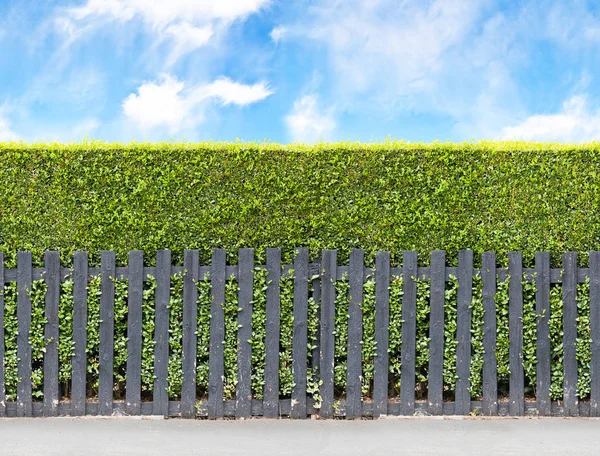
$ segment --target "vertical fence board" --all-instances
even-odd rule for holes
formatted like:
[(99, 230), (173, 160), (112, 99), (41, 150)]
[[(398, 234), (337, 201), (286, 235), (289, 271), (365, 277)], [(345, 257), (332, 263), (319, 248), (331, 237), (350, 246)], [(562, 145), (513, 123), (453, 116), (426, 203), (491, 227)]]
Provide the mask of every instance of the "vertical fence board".
[(154, 357), (154, 374), (155, 378), (153, 390), (153, 414), (167, 416), (168, 414), (168, 382), (169, 332), (169, 312), (171, 273), (171, 252), (168, 250), (159, 250), (156, 254), (156, 281), (155, 304), (155, 334)]
[(322, 254), (321, 306), (320, 335), (320, 376), (322, 383), (320, 391), (321, 391), (322, 402), (319, 415), (323, 418), (329, 418), (333, 417), (334, 388), (334, 351), (335, 341), (334, 337), (335, 319), (335, 299), (336, 295), (335, 282), (337, 274), (337, 252), (334, 250), (324, 250)]
[(211, 280), (212, 297), (211, 304), (210, 339), (209, 368), (209, 384), (208, 415), (209, 419), (223, 418), (223, 392), (224, 386), (223, 382), (224, 372), (224, 347), (223, 342), (225, 337), (224, 324), (224, 313), (226, 270), (226, 253), (225, 249), (214, 249), (212, 257)]
[(470, 412), (470, 374), (471, 352), (471, 310), (473, 279), (473, 252), (470, 250), (463, 250), (459, 252), (458, 267), (457, 320), (456, 374), (455, 415), (468, 415)]
[(590, 368), (591, 384), (590, 407), (590, 417), (600, 417), (600, 251), (590, 252), (590, 310), (591, 332), (591, 361)]
[(577, 254), (572, 252), (563, 254), (563, 267), (564, 271), (563, 280), (563, 334), (564, 364), (564, 390), (563, 395), (565, 416), (578, 416), (577, 379), (578, 375), (577, 368), (576, 350), (577, 328)]
[(29, 342), (29, 336), (31, 324), (31, 315), (32, 307), (30, 297), (30, 293), (32, 286), (32, 256), (31, 252), (18, 252), (17, 275), (17, 309), (18, 329), (17, 346), (18, 368), (17, 401), (17, 417), (31, 417), (33, 409), (32, 406), (32, 388), (31, 375), (32, 371), (31, 360), (31, 346)]
[(482, 297), (484, 313), (483, 332), (483, 346), (484, 350), (483, 359), (483, 391), (482, 410), (484, 415), (491, 416), (497, 415), (498, 405), (497, 378), (496, 341), (496, 305), (495, 301), (496, 287), (496, 255), (492, 252), (484, 252), (482, 255), (482, 267), (481, 271), (482, 285)]
[(376, 253), (375, 275), (376, 285), (375, 337), (376, 345), (375, 350), (373, 382), (373, 388), (374, 416), (377, 417), (387, 414), (388, 394), (388, 378), (389, 369), (388, 365), (389, 327), (389, 297), (390, 275), (390, 252), (380, 251)]
[(144, 278), (143, 273), (144, 260), (143, 251), (129, 251), (128, 262), (128, 311), (127, 348), (128, 352), (126, 370), (126, 409), (128, 414), (133, 415), (141, 415), (141, 364), (142, 342), (142, 319), (143, 297), (143, 282)]
[(45, 317), (47, 321), (44, 330), (44, 336), (46, 344), (43, 367), (44, 382), (43, 387), (44, 391), (43, 406), (43, 412), (44, 416), (56, 416), (58, 412), (59, 392), (58, 374), (59, 366), (58, 349), (59, 327), (59, 322), (58, 315), (59, 311), (60, 289), (60, 255), (58, 251), (47, 251), (45, 254), (45, 280), (47, 288), (45, 299)]
[(4, 319), (4, 288), (5, 284), (4, 279), (4, 256), (3, 252), (0, 252), (0, 327), (0, 417), (6, 417), (6, 410), (5, 377), (4, 360), (5, 354)]
[(281, 267), (281, 250), (277, 248), (269, 248), (267, 251), (267, 280), (266, 303), (266, 326), (265, 349), (265, 368), (264, 375), (265, 381), (263, 407), (263, 416), (267, 418), (276, 418), (279, 414), (279, 352), (280, 330), (280, 289)]
[(520, 252), (510, 252), (508, 272), (510, 276), (509, 283), (509, 367), (510, 371), (509, 392), (509, 414), (512, 416), (522, 416), (524, 413), (524, 371), (522, 363), (523, 357), (523, 323), (522, 319), (523, 311), (523, 293), (522, 282), (523, 278), (522, 261), (522, 256)]
[[(321, 319), (321, 279), (320, 274), (311, 280), (311, 284), (312, 288), (311, 297), (315, 303), (317, 308), (317, 313), (316, 318), (319, 323)], [(317, 330), (315, 339), (314, 347), (311, 354), (311, 367), (315, 376), (319, 379), (320, 373), (319, 371), (320, 367), (320, 330)]]
[(430, 327), (429, 331), (430, 337), (430, 353), (428, 379), (428, 396), (429, 410), (432, 415), (443, 415), (443, 365), (444, 343), (444, 314), (445, 292), (445, 252), (441, 250), (431, 252), (431, 271), (430, 294)]
[(417, 252), (411, 251), (405, 251), (403, 255), (403, 288), (404, 292), (402, 306), (402, 317), (403, 321), (401, 335), (402, 340), (401, 355), (401, 380), (400, 411), (401, 415), (413, 415), (415, 408), (415, 363), (416, 341), (416, 310), (417, 288), (416, 282), (417, 272)]
[(71, 416), (81, 416), (85, 414), (86, 408), (86, 383), (87, 361), (86, 349), (87, 341), (87, 306), (88, 264), (88, 253), (79, 251), (74, 253), (73, 288), (73, 302), (74, 306), (73, 321), (73, 339), (74, 345), (72, 363), (71, 404)]
[(185, 271), (183, 289), (183, 321), (182, 344), (182, 367), (183, 373), (181, 395), (181, 413), (183, 418), (195, 418), (196, 412), (196, 389), (197, 329), (198, 309), (197, 311), (198, 291), (197, 283), (199, 279), (199, 250), (184, 250), (184, 269)]
[(252, 336), (252, 309), (254, 270), (254, 250), (250, 248), (246, 248), (239, 251), (238, 268), (238, 285), (239, 289), (238, 298), (238, 306), (240, 310), (238, 314), (238, 349), (237, 366), (238, 370), (236, 392), (236, 417), (241, 418), (247, 418), (251, 416), (251, 405), (252, 395), (251, 391), (252, 349), (250, 343)]
[(551, 374), (551, 354), (549, 324), (550, 312), (550, 256), (548, 252), (537, 252), (535, 257), (536, 275), (535, 281), (536, 289), (536, 312), (537, 316), (536, 355), (537, 360), (536, 369), (536, 403), (539, 415), (548, 416), (551, 412), (550, 394)]
[(113, 279), (116, 275), (115, 251), (101, 251), (101, 289), (100, 312), (99, 349), (99, 367), (98, 396), (99, 406), (98, 411), (99, 415), (112, 415), (113, 390), (114, 348), (114, 307), (115, 287)]
[(306, 418), (307, 414), (307, 405), (306, 401), (307, 393), (307, 340), (308, 296), (308, 261), (308, 248), (298, 248), (293, 267), (295, 273), (294, 278), (293, 345), (293, 371), (294, 383), (292, 388), (290, 417), (294, 419)]
[(348, 311), (348, 338), (347, 361), (347, 378), (346, 383), (347, 387), (346, 400), (346, 419), (361, 418), (361, 402), (362, 390), (361, 386), (362, 368), (362, 310), (364, 275), (364, 251), (359, 249), (352, 249), (350, 256), (349, 273), (349, 287), (350, 297)]

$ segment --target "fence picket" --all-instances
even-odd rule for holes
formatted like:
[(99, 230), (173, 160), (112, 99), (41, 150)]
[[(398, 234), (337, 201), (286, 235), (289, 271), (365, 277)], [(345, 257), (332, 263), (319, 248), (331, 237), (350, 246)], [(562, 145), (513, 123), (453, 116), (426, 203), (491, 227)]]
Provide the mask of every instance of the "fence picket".
[(197, 326), (198, 310), (197, 312), (198, 290), (197, 283), (199, 279), (199, 250), (184, 250), (184, 269), (185, 271), (183, 289), (183, 317), (182, 340), (182, 369), (181, 410), (182, 417), (187, 418), (194, 418), (196, 415), (196, 388)]
[(349, 278), (349, 286), (350, 298), (348, 310), (348, 340), (347, 363), (347, 378), (346, 382), (347, 386), (346, 399), (346, 419), (361, 418), (361, 403), (362, 391), (361, 387), (362, 367), (362, 312), (361, 308), (363, 299), (364, 269), (364, 251), (359, 249), (353, 249), (350, 255)]
[(74, 306), (73, 321), (73, 340), (74, 344), (72, 362), (71, 405), (71, 416), (83, 416), (86, 412), (86, 383), (87, 361), (86, 349), (87, 343), (87, 302), (88, 270), (88, 253), (79, 251), (74, 253), (73, 288), (73, 302)]
[(252, 309), (254, 270), (254, 250), (249, 248), (244, 249), (240, 249), (238, 262), (239, 266), (238, 286), (239, 290), (238, 299), (238, 306), (240, 310), (238, 314), (238, 351), (237, 364), (238, 370), (236, 392), (236, 417), (241, 418), (246, 418), (251, 416), (251, 405), (252, 395), (251, 391), (252, 351), (250, 343), (252, 336)]
[(154, 365), (153, 410), (153, 414), (167, 416), (168, 414), (168, 390), (167, 390), (169, 346), (169, 310), (171, 275), (171, 252), (168, 250), (159, 250), (156, 254), (156, 281), (155, 304), (155, 326)]
[(100, 304), (99, 359), (98, 400), (99, 402), (98, 415), (111, 415), (113, 410), (112, 406), (113, 398), (113, 375), (114, 353), (114, 304), (115, 290), (114, 279), (116, 275), (115, 251), (101, 251), (101, 293)]
[(17, 257), (17, 313), (18, 325), (17, 348), (18, 366), (17, 403), (17, 417), (31, 417), (33, 412), (32, 403), (32, 391), (31, 374), (32, 370), (31, 361), (31, 346), (29, 342), (29, 335), (31, 324), (31, 314), (32, 308), (30, 296), (30, 292), (32, 287), (32, 256), (31, 252), (18, 252)]
[(577, 369), (576, 347), (577, 333), (577, 254), (572, 252), (563, 254), (563, 267), (564, 271), (563, 278), (563, 343), (564, 375), (564, 388), (563, 395), (565, 416), (579, 416), (577, 392), (577, 378), (578, 374)]
[(212, 299), (211, 304), (209, 371), (209, 387), (208, 410), (208, 419), (214, 419), (223, 418), (223, 394), (224, 386), (223, 382), (224, 372), (224, 347), (223, 343), (225, 335), (224, 326), (224, 313), (226, 270), (226, 251), (223, 249), (214, 249), (212, 257), (211, 276)]
[(334, 386), (334, 353), (335, 341), (333, 332), (335, 327), (335, 299), (336, 295), (335, 282), (337, 275), (337, 250), (323, 250), (322, 255), (321, 305), (320, 326), (320, 376), (322, 383), (320, 390), (322, 399), (320, 414), (321, 418), (329, 418), (333, 417)]
[(416, 341), (416, 310), (417, 288), (416, 282), (417, 272), (417, 252), (411, 251), (405, 251), (403, 257), (403, 288), (404, 292), (402, 304), (402, 318), (403, 322), (401, 336), (402, 341), (401, 354), (401, 378), (400, 411), (401, 415), (414, 415), (415, 407), (415, 363)]
[(496, 255), (492, 252), (484, 252), (482, 255), (482, 267), (481, 271), (482, 285), (482, 297), (484, 313), (483, 344), (484, 349), (483, 362), (483, 387), (482, 410), (484, 415), (491, 416), (497, 415), (498, 409), (497, 374), (496, 345), (496, 305), (495, 301), (496, 287)]
[(429, 410), (432, 415), (443, 415), (443, 366), (444, 344), (444, 314), (445, 292), (445, 251), (439, 250), (431, 253), (431, 272), (430, 295), (430, 326), (429, 330), (430, 338), (430, 353), (428, 377), (428, 400)]
[(266, 310), (265, 364), (265, 368), (264, 375), (265, 381), (263, 407), (263, 416), (267, 418), (274, 418), (279, 416), (279, 352), (280, 330), (280, 290), (281, 268), (281, 250), (277, 248), (269, 248), (267, 251), (267, 275)]
[(126, 409), (128, 414), (133, 415), (141, 415), (141, 364), (142, 334), (143, 278), (143, 271), (144, 255), (142, 251), (130, 251), (128, 258), (128, 311), (127, 348), (128, 352), (127, 357), (126, 374)]
[(471, 352), (471, 309), (473, 277), (473, 252), (470, 250), (459, 250), (458, 269), (457, 318), (457, 325), (456, 370), (455, 415), (468, 415), (470, 412), (470, 374)]
[(4, 265), (4, 256), (3, 252), (0, 252), (0, 288), (1, 286), (0, 295), (0, 418), (6, 416), (5, 391), (5, 371), (4, 367), (5, 349), (4, 313), (4, 288), (5, 284)]
[(388, 357), (389, 335), (389, 297), (390, 275), (390, 253), (381, 251), (376, 253), (375, 275), (376, 285), (375, 335), (376, 345), (376, 354), (374, 360), (373, 389), (374, 417), (378, 417), (387, 414), (388, 395), (389, 355)]
[(46, 350), (44, 354), (43, 372), (44, 378), (44, 387), (43, 410), (44, 416), (55, 416), (58, 414), (59, 392), (58, 374), (59, 366), (58, 350), (59, 328), (59, 322), (58, 318), (60, 294), (60, 255), (58, 251), (47, 251), (45, 254), (45, 267), (46, 269), (45, 280), (47, 287), (45, 301), (45, 314), (46, 322), (44, 330), (44, 336), (46, 344)]
[(512, 416), (522, 416), (524, 413), (524, 371), (522, 363), (523, 357), (523, 323), (522, 319), (523, 311), (523, 290), (522, 283), (523, 277), (522, 260), (522, 256), (520, 252), (510, 252), (508, 272), (510, 276), (509, 283), (509, 367), (510, 371), (509, 390), (509, 414)]
[(296, 419), (306, 418), (307, 414), (307, 405), (306, 401), (307, 395), (307, 340), (308, 296), (308, 267), (309, 253), (307, 248), (298, 248), (293, 266), (294, 272), (294, 305), (293, 318), (294, 322), (293, 331), (293, 373), (294, 381), (292, 389), (290, 417)]
[(550, 313), (550, 256), (548, 252), (537, 252), (535, 257), (536, 275), (536, 312), (537, 316), (536, 337), (536, 356), (537, 360), (536, 369), (536, 404), (539, 415), (546, 416), (550, 415), (551, 411), (550, 395), (551, 373), (551, 360), (550, 337), (549, 323)]
[(600, 417), (600, 251), (590, 252), (590, 303), (591, 341), (591, 359), (590, 370), (591, 384), (590, 407), (590, 417)]

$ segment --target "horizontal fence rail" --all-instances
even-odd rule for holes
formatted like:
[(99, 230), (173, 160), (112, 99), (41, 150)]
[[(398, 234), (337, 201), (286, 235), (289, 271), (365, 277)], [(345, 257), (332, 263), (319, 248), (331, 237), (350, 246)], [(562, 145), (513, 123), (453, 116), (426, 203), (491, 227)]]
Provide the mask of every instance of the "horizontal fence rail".
[(521, 253), (510, 252), (508, 268), (497, 267), (495, 253), (487, 252), (481, 256), (481, 268), (475, 268), (473, 251), (461, 250), (457, 267), (446, 266), (444, 251), (433, 251), (426, 267), (418, 266), (417, 252), (405, 251), (401, 267), (390, 267), (390, 252), (377, 252), (373, 268), (365, 266), (365, 252), (354, 249), (347, 265), (338, 265), (336, 250), (323, 251), (321, 261), (310, 263), (308, 249), (299, 248), (292, 264), (282, 264), (280, 249), (267, 249), (265, 265), (256, 265), (254, 249), (240, 249), (237, 265), (226, 265), (226, 250), (214, 249), (211, 265), (200, 265), (198, 250), (185, 250), (183, 266), (172, 266), (170, 250), (157, 251), (155, 267), (144, 266), (144, 252), (130, 251), (128, 266), (117, 266), (114, 251), (102, 251), (100, 267), (89, 267), (87, 252), (75, 252), (71, 268), (61, 267), (59, 252), (47, 251), (44, 268), (33, 268), (30, 252), (18, 252), (16, 268), (6, 268), (0, 252), (0, 391), (0, 416), (152, 415), (217, 418), (278, 417), (305, 418), (309, 416), (358, 418), (388, 415), (536, 415), (600, 417), (600, 252), (590, 252), (588, 268), (578, 268), (576, 253), (564, 253), (561, 268), (550, 268), (549, 253), (537, 253), (534, 268), (523, 268)]

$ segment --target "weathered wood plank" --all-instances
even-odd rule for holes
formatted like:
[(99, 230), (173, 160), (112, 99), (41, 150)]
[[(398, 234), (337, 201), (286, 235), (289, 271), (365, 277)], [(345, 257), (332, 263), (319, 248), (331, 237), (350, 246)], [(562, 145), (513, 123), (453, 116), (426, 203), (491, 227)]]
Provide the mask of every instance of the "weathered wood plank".
[(155, 328), (154, 363), (153, 412), (154, 415), (168, 416), (168, 385), (167, 381), (168, 377), (169, 341), (169, 310), (171, 275), (171, 252), (168, 250), (158, 250), (156, 254), (156, 281), (155, 304)]
[(226, 253), (225, 249), (214, 249), (212, 257), (211, 284), (212, 293), (211, 310), (210, 333), (209, 378), (208, 419), (214, 419), (223, 418), (223, 394), (224, 386), (223, 382), (224, 372), (224, 347), (223, 342), (225, 337), (224, 320), (224, 311), (223, 307), (225, 300), (226, 264)]
[(307, 376), (308, 346), (307, 342), (308, 314), (308, 287), (309, 273), (308, 268), (309, 252), (307, 248), (298, 248), (296, 254), (294, 261), (294, 315), (293, 338), (293, 370), (294, 384), (292, 388), (290, 417), (294, 419), (303, 419), (307, 417)]
[(456, 372), (457, 378), (456, 382), (455, 403), (455, 413), (458, 415), (468, 415), (470, 412), (470, 374), (471, 352), (471, 310), (473, 279), (473, 252), (470, 250), (459, 250), (458, 269), (457, 314), (457, 325)]
[(126, 370), (127, 375), (126, 380), (126, 404), (127, 413), (133, 415), (139, 415), (141, 412), (141, 365), (142, 343), (142, 318), (143, 296), (143, 274), (144, 252), (139, 251), (130, 251), (128, 257), (128, 311), (127, 348), (128, 352)]
[(5, 349), (4, 314), (4, 279), (5, 275), (4, 260), (4, 256), (3, 252), (0, 252), (0, 418), (6, 416), (5, 372), (4, 365)]
[(483, 362), (483, 387), (482, 410), (483, 414), (489, 416), (497, 415), (498, 411), (497, 371), (496, 348), (496, 309), (495, 296), (497, 287), (496, 280), (496, 255), (492, 252), (484, 252), (482, 255), (482, 267), (481, 271), (482, 285), (482, 297), (484, 313), (483, 344), (484, 349)]
[(590, 252), (590, 310), (591, 332), (591, 359), (590, 368), (591, 384), (590, 407), (590, 417), (600, 417), (600, 251)]
[(247, 418), (251, 416), (251, 408), (252, 394), (251, 390), (252, 354), (252, 348), (249, 341), (252, 337), (252, 307), (254, 272), (254, 250), (250, 248), (246, 248), (239, 251), (238, 308), (239, 306), (238, 321), (238, 349), (237, 366), (238, 370), (236, 392), (236, 417), (241, 418)]
[(59, 362), (58, 355), (59, 321), (60, 279), (60, 255), (58, 251), (47, 251), (45, 254), (45, 270), (46, 268), (45, 280), (47, 288), (45, 299), (45, 317), (47, 321), (44, 330), (44, 336), (46, 344), (46, 350), (44, 356), (43, 372), (44, 378), (43, 391), (44, 389), (43, 408), (44, 416), (57, 416), (59, 399), (59, 387), (58, 376)]
[(374, 413), (375, 418), (387, 414), (388, 394), (389, 357), (388, 353), (389, 341), (389, 297), (390, 275), (390, 252), (378, 251), (376, 255), (375, 277), (376, 285), (375, 337), (376, 343), (376, 355), (374, 359), (373, 391)]
[(416, 341), (416, 310), (417, 288), (416, 282), (417, 270), (417, 252), (411, 251), (405, 251), (403, 255), (403, 286), (402, 319), (403, 319), (401, 336), (402, 340), (401, 355), (401, 377), (400, 414), (410, 416), (414, 414), (415, 406), (415, 363)]
[(320, 376), (322, 383), (320, 390), (322, 399), (320, 414), (321, 418), (330, 418), (334, 416), (333, 406), (334, 398), (334, 353), (335, 341), (334, 337), (335, 319), (335, 303), (336, 293), (335, 284), (337, 261), (337, 250), (323, 250), (322, 255), (321, 305), (320, 336)]
[(444, 314), (445, 292), (445, 251), (441, 250), (431, 252), (431, 271), (430, 294), (430, 327), (429, 331), (430, 337), (430, 354), (428, 374), (428, 400), (430, 412), (434, 415), (442, 415), (443, 411), (443, 366), (444, 344)]
[(564, 386), (563, 397), (566, 416), (578, 416), (577, 377), (578, 377), (576, 351), (577, 329), (577, 256), (575, 252), (562, 254), (563, 266), (564, 271), (563, 280), (563, 334)]
[(550, 392), (551, 376), (551, 354), (549, 325), (550, 311), (550, 256), (548, 252), (537, 252), (535, 257), (536, 267), (536, 306), (537, 322), (536, 329), (537, 333), (536, 338), (536, 356), (537, 360), (536, 369), (536, 401), (538, 409), (538, 413), (543, 416), (549, 416), (551, 412)]
[(361, 418), (361, 406), (362, 390), (361, 386), (362, 370), (362, 310), (364, 275), (364, 251), (359, 249), (352, 249), (350, 256), (349, 279), (349, 289), (350, 295), (348, 311), (348, 336), (347, 359), (347, 378), (346, 382), (347, 386), (346, 399), (346, 418), (351, 419)]
[[(314, 276), (315, 278), (311, 280), (311, 285), (312, 289), (311, 293), (311, 297), (314, 301), (317, 307), (316, 318), (319, 323), (319, 328), (320, 328), (321, 312), (321, 280), (322, 270), (320, 269)], [(316, 333), (316, 337), (314, 343), (314, 347), (311, 353), (311, 367), (316, 377), (319, 377), (320, 359), (320, 329)]]
[(194, 418), (196, 413), (196, 395), (197, 337), (196, 330), (197, 332), (198, 311), (197, 307), (198, 295), (198, 290), (197, 283), (199, 279), (199, 250), (184, 250), (184, 269), (185, 271), (183, 289), (183, 312), (182, 347), (182, 366), (183, 374), (181, 396), (181, 415), (185, 418)]
[(520, 252), (509, 252), (509, 265), (508, 272), (510, 277), (509, 282), (509, 365), (510, 372), (509, 389), (509, 414), (512, 416), (522, 416), (524, 413), (524, 371), (522, 362), (523, 358), (523, 293), (522, 282), (523, 278), (522, 261), (522, 256)]
[(115, 251), (101, 251), (101, 287), (100, 310), (99, 349), (99, 368), (98, 391), (99, 415), (112, 415), (113, 391), (114, 353), (114, 305), (115, 291), (114, 278), (116, 274)]
[(266, 325), (265, 348), (265, 369), (264, 373), (265, 383), (264, 389), (263, 412), (265, 417), (270, 418), (274, 418), (279, 416), (279, 352), (280, 330), (280, 290), (281, 268), (281, 250), (277, 248), (267, 248), (267, 280), (266, 303)]
[(88, 261), (88, 253), (79, 251), (74, 253), (73, 288), (74, 309), (73, 318), (73, 335), (74, 347), (72, 360), (71, 407), (71, 416), (83, 416), (86, 412), (86, 383), (87, 361), (86, 349), (87, 343), (87, 309)]
[(18, 252), (17, 261), (17, 313), (18, 325), (17, 348), (18, 365), (17, 404), (17, 417), (32, 417), (32, 388), (31, 375), (32, 371), (31, 360), (31, 346), (29, 342), (30, 329), (31, 325), (31, 313), (32, 309), (30, 297), (30, 293), (32, 286), (32, 256), (31, 252)]

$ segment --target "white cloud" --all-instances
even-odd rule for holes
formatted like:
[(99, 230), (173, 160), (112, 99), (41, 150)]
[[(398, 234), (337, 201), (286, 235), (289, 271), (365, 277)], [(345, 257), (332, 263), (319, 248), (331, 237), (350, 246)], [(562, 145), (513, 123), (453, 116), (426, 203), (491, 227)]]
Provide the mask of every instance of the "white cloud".
[(0, 141), (17, 141), (19, 138), (17, 134), (11, 129), (11, 125), (7, 118), (3, 114), (0, 110)]
[(336, 127), (336, 123), (331, 110), (328, 112), (323, 112), (319, 106), (318, 100), (315, 95), (305, 95), (294, 102), (292, 111), (289, 115), (285, 117), (285, 122), (293, 140), (310, 143), (323, 139), (327, 139)]
[(506, 139), (548, 141), (573, 142), (584, 142), (596, 140), (600, 140), (600, 110), (590, 110), (586, 95), (576, 95), (565, 101), (560, 112), (553, 114), (540, 114), (531, 116), (516, 125), (503, 128), (501, 138)]
[(172, 64), (184, 55), (207, 44), (217, 31), (226, 29), (233, 21), (245, 19), (249, 15), (257, 12), (269, 4), (272, 0), (108, 0), (89, 0), (82, 5), (65, 9), (66, 15), (56, 19), (57, 26), (67, 32), (68, 39), (82, 35), (77, 31), (82, 27), (99, 27), (111, 22), (126, 23), (139, 18), (157, 37), (157, 42), (169, 41), (172, 48), (166, 64)]
[(278, 27), (273, 28), (270, 34), (270, 36), (273, 42), (277, 43), (281, 41), (285, 36), (289, 34), (289, 31), (287, 27), (282, 26), (278, 26)]
[(184, 83), (171, 76), (167, 75), (159, 82), (148, 82), (141, 85), (135, 93), (130, 94), (123, 102), (123, 108), (125, 115), (144, 131), (157, 127), (166, 127), (170, 133), (174, 134), (186, 129), (192, 128), (202, 121), (204, 117), (203, 111), (207, 102), (211, 99), (219, 100), (222, 105), (234, 104), (240, 106), (245, 106), (263, 100), (273, 93), (265, 82), (260, 82), (253, 85), (247, 85), (232, 81), (227, 78), (221, 78), (209, 84), (203, 84), (190, 88), (186, 88)]

